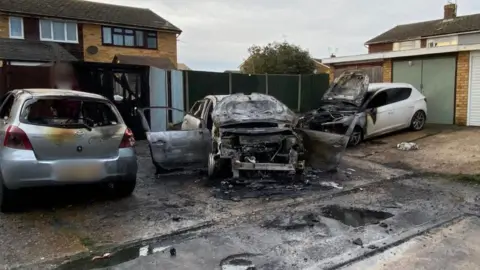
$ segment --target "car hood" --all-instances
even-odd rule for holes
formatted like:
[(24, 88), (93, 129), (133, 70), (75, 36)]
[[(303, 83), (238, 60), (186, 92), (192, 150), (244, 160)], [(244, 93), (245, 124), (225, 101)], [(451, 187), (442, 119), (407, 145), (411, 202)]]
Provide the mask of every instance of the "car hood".
[(290, 110), (287, 106), (273, 97), (265, 94), (253, 93), (249, 95), (241, 94), (234, 94), (224, 98), (216, 105), (212, 113), (212, 118), (215, 124), (219, 126), (241, 123), (256, 122), (270, 122), (288, 124), (293, 124), (296, 120), (296, 116), (294, 112)]
[(363, 103), (366, 95), (368, 91), (369, 81), (369, 77), (362, 71), (346, 71), (339, 76), (325, 93), (322, 100), (330, 100), (328, 101), (336, 100), (348, 102), (353, 104), (356, 106), (361, 106)]

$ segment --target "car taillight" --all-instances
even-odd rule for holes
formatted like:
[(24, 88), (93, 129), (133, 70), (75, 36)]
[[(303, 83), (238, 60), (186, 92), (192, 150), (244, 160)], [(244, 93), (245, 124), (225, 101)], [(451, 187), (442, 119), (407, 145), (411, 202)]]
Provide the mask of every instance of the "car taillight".
[(29, 150), (33, 150), (31, 143), (28, 137), (24, 131), (18, 127), (16, 126), (11, 125), (7, 128), (4, 141), (4, 146), (7, 147), (17, 149)]
[(126, 148), (133, 147), (135, 144), (135, 139), (133, 135), (133, 133), (128, 127), (125, 132), (121, 142), (119, 148)]

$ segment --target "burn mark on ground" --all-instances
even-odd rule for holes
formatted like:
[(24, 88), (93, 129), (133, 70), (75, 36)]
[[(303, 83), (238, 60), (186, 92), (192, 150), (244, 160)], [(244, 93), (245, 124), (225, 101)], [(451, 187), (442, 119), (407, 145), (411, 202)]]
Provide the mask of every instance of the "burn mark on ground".
[(355, 227), (359, 227), (371, 224), (377, 224), (381, 221), (394, 216), (393, 214), (386, 212), (378, 211), (374, 211), (366, 209), (354, 208), (346, 208), (336, 205), (330, 205), (322, 208), (321, 212), (324, 217), (331, 218), (339, 221), (349, 226)]

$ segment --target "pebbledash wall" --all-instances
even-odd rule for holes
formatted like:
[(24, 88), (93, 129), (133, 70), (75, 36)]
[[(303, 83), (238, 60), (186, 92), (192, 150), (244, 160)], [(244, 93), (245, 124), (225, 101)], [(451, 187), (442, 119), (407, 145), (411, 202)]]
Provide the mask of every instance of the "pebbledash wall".
[[(128, 48), (112, 46), (106, 46), (102, 45), (102, 40), (101, 25), (89, 24), (83, 24), (83, 39), (84, 59), (85, 61), (100, 62), (104, 62), (111, 63), (116, 54), (161, 57), (169, 58), (176, 66), (177, 62), (177, 42), (175, 33), (163, 32), (157, 32), (157, 39), (158, 49), (148, 49)], [(92, 55), (87, 53), (86, 50), (90, 46), (95, 46), (99, 49), (98, 53)]]
[[(470, 66), (470, 52), (466, 51), (467, 52), (459, 52), (457, 56), (456, 72), (456, 76), (455, 103), (455, 124), (460, 125), (466, 125), (467, 121), (468, 99), (469, 80)], [(383, 71), (383, 82), (392, 82), (392, 59), (384, 59), (382, 65)], [(334, 81), (335, 67), (331, 67), (332, 72), (330, 72), (330, 82)]]

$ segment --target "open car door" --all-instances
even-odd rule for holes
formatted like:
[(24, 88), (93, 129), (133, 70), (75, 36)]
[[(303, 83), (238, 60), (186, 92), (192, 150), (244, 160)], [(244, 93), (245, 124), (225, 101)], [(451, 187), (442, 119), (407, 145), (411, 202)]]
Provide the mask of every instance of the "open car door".
[(168, 120), (174, 118), (172, 117), (174, 110), (178, 115), (178, 112), (186, 113), (184, 111), (169, 107), (157, 106), (138, 109), (146, 135), (151, 153), (152, 160), (153, 164), (157, 167), (157, 171), (166, 171), (184, 168), (185, 169), (206, 168), (208, 160), (208, 155), (211, 150), (211, 134), (204, 123), (200, 128), (185, 130), (181, 129), (181, 123), (172, 123)]
[(361, 114), (357, 113), (352, 117), (352, 121), (349, 126), (345, 134), (341, 134), (330, 132), (325, 132), (302, 128), (295, 129), (295, 131), (302, 136), (304, 147), (306, 151), (306, 161), (308, 165), (315, 169), (326, 171), (336, 170), (346, 150), (350, 138)]

